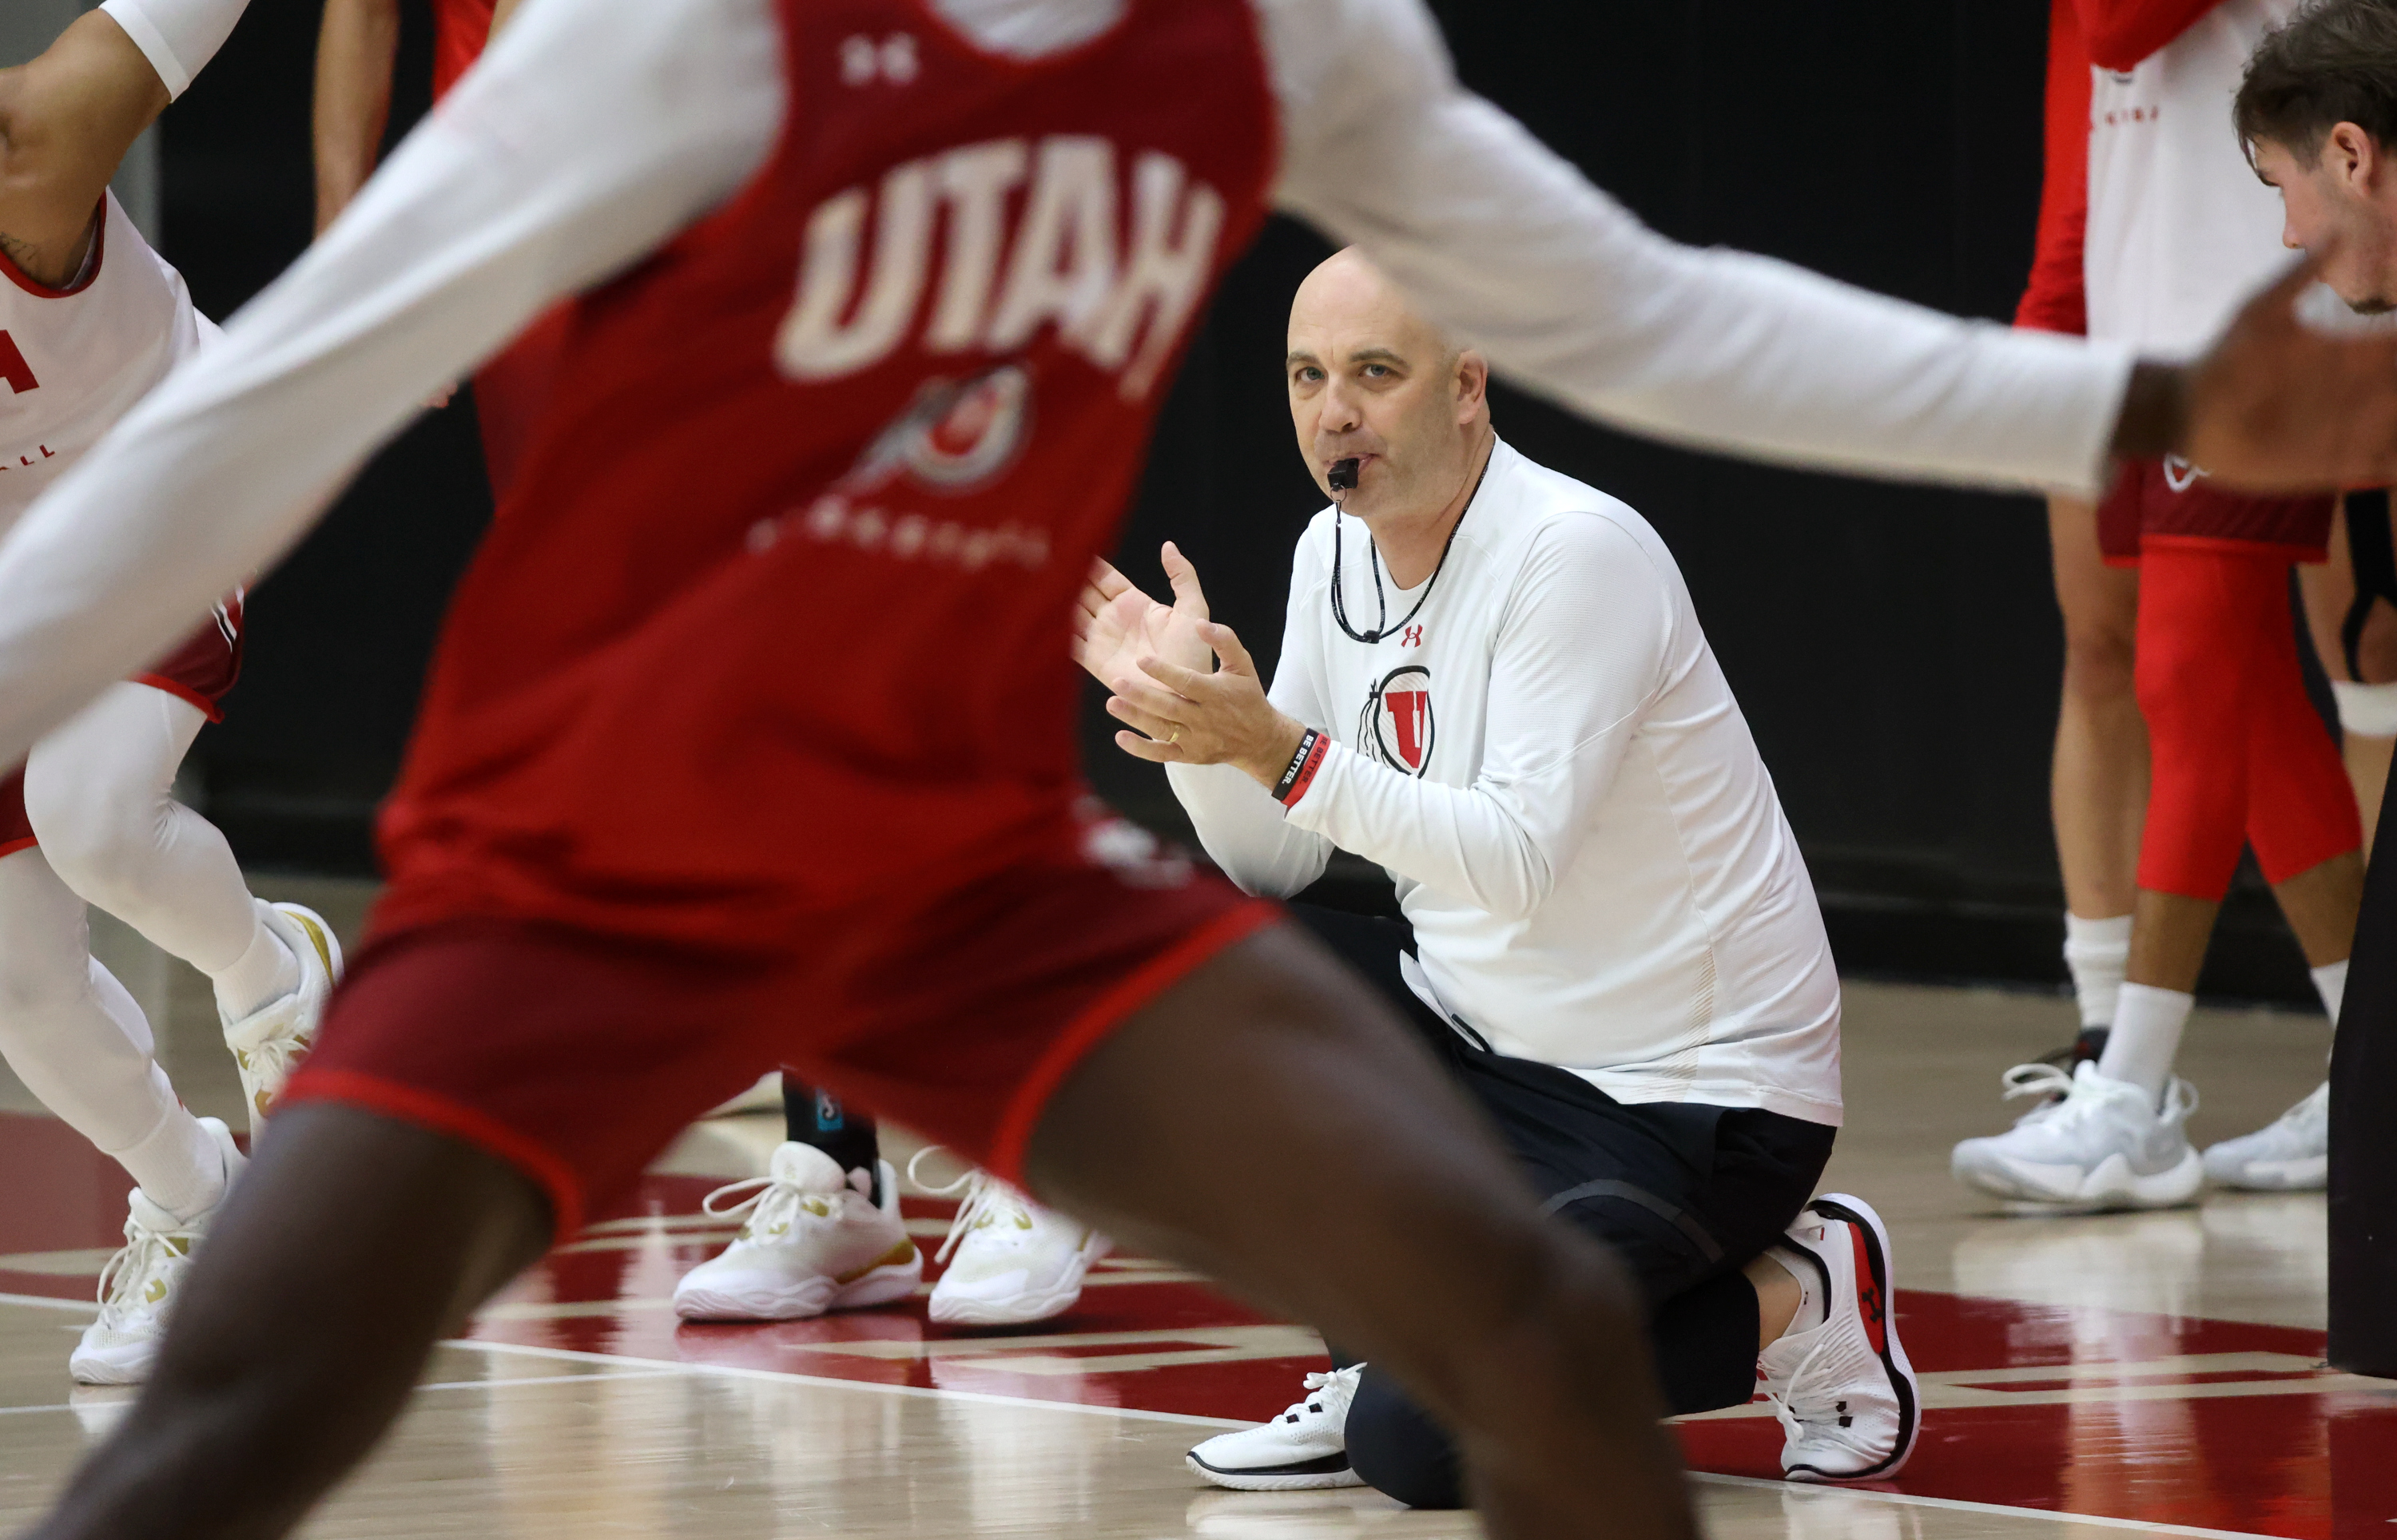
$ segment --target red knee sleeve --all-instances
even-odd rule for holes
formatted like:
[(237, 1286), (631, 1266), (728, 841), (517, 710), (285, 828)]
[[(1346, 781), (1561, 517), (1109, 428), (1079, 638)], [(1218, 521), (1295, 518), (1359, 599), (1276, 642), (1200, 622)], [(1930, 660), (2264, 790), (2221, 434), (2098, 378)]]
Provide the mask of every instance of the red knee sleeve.
[(2286, 560), (2263, 553), (2150, 542), (2143, 553), (2136, 663), (2137, 694), (2149, 731), (2152, 775), (2137, 882), (2142, 888), (2217, 902), (2230, 886), (2243, 845), (2252, 839), (2268, 880), (2277, 883), (2361, 844), (2360, 822), (2336, 747), (2305, 693), (2286, 593)]

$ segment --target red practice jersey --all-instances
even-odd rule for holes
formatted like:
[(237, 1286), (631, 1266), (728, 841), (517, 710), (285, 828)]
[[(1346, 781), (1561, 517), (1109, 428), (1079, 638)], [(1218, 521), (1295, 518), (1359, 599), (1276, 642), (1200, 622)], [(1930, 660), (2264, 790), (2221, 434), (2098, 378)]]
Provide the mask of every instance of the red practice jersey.
[(630, 274), (582, 300), (531, 458), (454, 601), (408, 763), (381, 830), (393, 883), (380, 920), (385, 929), (463, 915), (516, 917), (743, 950), (779, 951), (808, 936), (808, 919), (876, 894), (969, 881), (1055, 844), (1079, 794), (1068, 605), (1127, 507), (1173, 363), (1213, 281), (1261, 224), (1276, 161), (1275, 111), (1249, 0), (1134, 0), (1113, 30), (1059, 55), (1025, 61), (980, 51), (915, 0), (780, 0), (790, 103), (780, 143), (752, 184)]
[(494, 16), (496, 0), (433, 0), (435, 29), (434, 89), (436, 100), (445, 95), (480, 57), (488, 41)]

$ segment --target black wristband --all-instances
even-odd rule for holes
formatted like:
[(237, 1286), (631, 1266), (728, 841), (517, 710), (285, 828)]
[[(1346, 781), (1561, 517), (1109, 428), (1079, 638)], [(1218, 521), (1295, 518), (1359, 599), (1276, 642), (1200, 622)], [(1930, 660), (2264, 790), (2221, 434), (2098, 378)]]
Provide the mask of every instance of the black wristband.
[(1295, 803), (1311, 782), (1328, 746), (1328, 740), (1317, 730), (1309, 728), (1305, 733), (1289, 764), (1272, 790), (1273, 797), (1286, 806)]

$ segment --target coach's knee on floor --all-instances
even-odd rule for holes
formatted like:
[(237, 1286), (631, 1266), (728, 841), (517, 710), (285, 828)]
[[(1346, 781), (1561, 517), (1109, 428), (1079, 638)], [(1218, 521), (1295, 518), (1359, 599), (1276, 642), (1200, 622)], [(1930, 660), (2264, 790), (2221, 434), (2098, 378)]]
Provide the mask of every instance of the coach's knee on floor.
[(1464, 1506), (1462, 1473), (1455, 1448), (1446, 1433), (1404, 1394), (1390, 1377), (1367, 1367), (1346, 1417), (1346, 1439), (1352, 1469), (1364, 1482), (1398, 1501), (1420, 1508), (1453, 1508)]

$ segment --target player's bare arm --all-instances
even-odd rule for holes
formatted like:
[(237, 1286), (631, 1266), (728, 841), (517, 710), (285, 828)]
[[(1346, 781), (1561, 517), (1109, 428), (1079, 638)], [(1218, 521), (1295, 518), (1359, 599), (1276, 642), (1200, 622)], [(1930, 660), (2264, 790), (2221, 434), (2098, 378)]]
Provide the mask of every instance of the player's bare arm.
[(320, 25), (313, 108), (313, 133), (315, 170), (315, 229), (320, 234), (348, 206), (374, 171), (388, 120), (400, 24), (398, 0), (327, 0)]
[(94, 231), (100, 195), (133, 140), (170, 101), (167, 86), (120, 24), (104, 11), (93, 11), (74, 22), (46, 52), (25, 65), (0, 72), (0, 249), (34, 281), (61, 288), (72, 282), (82, 266)]

